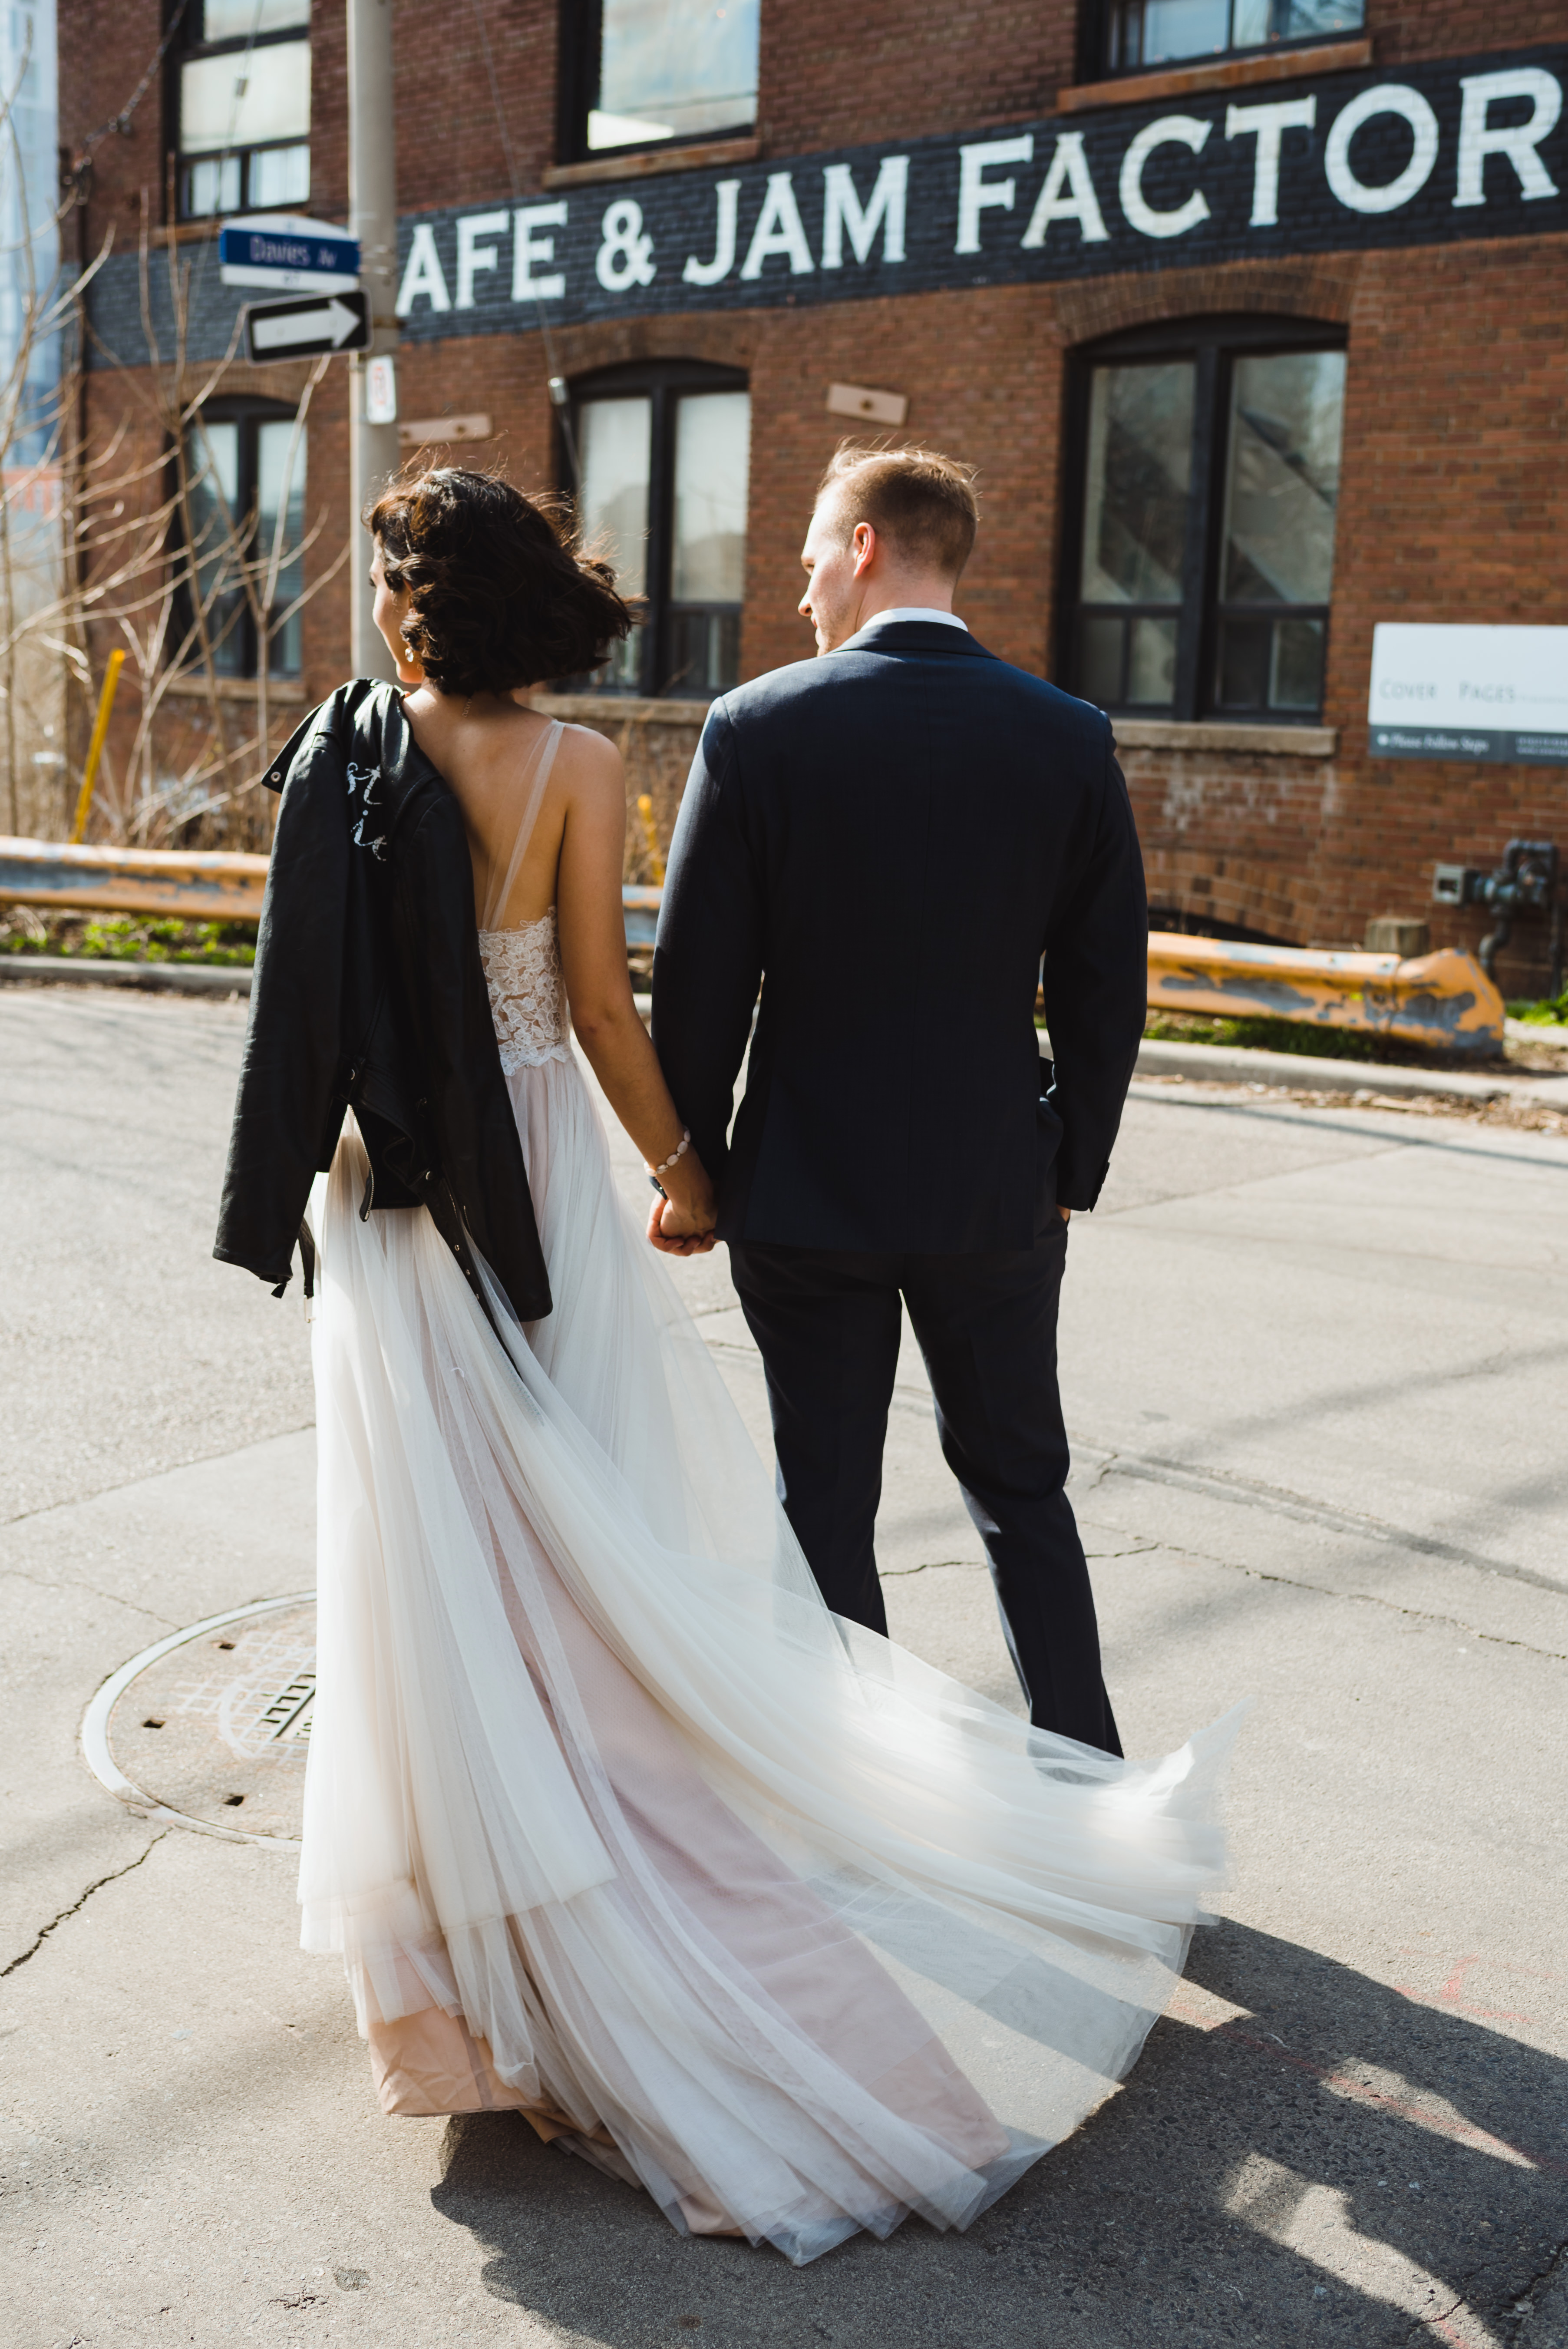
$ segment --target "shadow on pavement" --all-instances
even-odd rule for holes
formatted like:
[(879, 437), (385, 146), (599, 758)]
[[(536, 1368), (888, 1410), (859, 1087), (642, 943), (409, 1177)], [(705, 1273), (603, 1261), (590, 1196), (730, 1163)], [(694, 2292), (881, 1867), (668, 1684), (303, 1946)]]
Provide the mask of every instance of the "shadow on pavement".
[[(921, 2349), (1201, 2348), (1209, 2344), (1455, 2344), (1466, 2349), (1548, 2341), (1530, 2320), (1531, 2293), (1558, 2261), (1568, 2232), (1568, 2067), (1508, 2034), (1530, 2017), (1465, 2013), (1466, 1982), (1425, 2003), (1314, 1952), (1227, 1921), (1196, 1938), (1189, 1977), (1124, 2091), (965, 2236), (940, 2236), (912, 2220), (885, 2246), (862, 2238), (799, 2272), (769, 2250), (677, 2238), (651, 2203), (540, 2144), (517, 2116), (480, 2115), (449, 2124), (434, 2207), (477, 2238), (490, 2295), (529, 2311), (567, 2342), (627, 2349), (703, 2335), (715, 2344), (921, 2344)], [(1528, 2008), (1540, 1979), (1518, 1972), (1508, 2001)]]

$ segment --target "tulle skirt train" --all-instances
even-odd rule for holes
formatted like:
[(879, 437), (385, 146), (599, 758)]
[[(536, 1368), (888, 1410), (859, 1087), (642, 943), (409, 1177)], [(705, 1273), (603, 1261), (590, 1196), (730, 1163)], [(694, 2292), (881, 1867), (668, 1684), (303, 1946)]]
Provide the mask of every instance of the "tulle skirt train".
[(322, 1259), (314, 1330), (320, 1444), (319, 1661), (301, 1876), (304, 1946), (342, 1954), (387, 2108), (423, 2113), (514, 2106), (543, 2134), (649, 2193), (684, 2231), (738, 2231), (804, 2262), (861, 2229), (883, 2236), (910, 2212), (962, 2228), (1093, 2109), (1129, 2069), (1168, 1995), (1222, 1855), (1216, 1806), (1232, 1719), (1157, 1764), (1123, 1763), (1037, 1731), (887, 1641), (828, 1614), (710, 1354), (616, 1195), (602, 1125), (574, 1062), (552, 1059), (510, 1078), (555, 1299), (550, 1318), (523, 1329), (490, 1288), (497, 1334), (423, 1212), (359, 1214), (365, 1153), (351, 1125), (312, 1205)]

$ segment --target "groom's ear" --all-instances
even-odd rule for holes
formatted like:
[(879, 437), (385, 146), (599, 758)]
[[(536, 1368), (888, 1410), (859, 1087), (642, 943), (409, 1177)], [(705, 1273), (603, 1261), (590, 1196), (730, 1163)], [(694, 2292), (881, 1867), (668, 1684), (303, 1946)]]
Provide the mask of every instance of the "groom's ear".
[(854, 575), (858, 577), (863, 574), (874, 560), (878, 544), (877, 533), (873, 525), (863, 521), (855, 524), (851, 543), (855, 556)]

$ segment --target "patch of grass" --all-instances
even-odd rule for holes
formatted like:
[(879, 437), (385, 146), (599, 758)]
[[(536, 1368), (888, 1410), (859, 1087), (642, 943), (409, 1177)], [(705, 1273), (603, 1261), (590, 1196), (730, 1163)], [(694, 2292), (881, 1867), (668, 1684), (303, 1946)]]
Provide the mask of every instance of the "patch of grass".
[(1402, 1056), (1401, 1040), (1366, 1032), (1311, 1025), (1266, 1017), (1211, 1018), (1153, 1011), (1146, 1021), (1145, 1035), (1152, 1039), (1229, 1046), (1367, 1062), (1384, 1061)]
[(1568, 988), (1554, 999), (1509, 1001), (1506, 1006), (1508, 1016), (1530, 1025), (1568, 1025)]
[(0, 953), (38, 955), (122, 961), (249, 967), (254, 964), (256, 933), (253, 925), (86, 914), (63, 915), (15, 906), (0, 921)]

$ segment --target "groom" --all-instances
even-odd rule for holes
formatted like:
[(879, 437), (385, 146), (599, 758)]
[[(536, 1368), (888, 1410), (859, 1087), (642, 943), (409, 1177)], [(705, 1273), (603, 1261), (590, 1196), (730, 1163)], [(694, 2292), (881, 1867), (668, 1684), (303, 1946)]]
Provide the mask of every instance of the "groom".
[[(827, 469), (801, 555), (819, 657), (758, 678), (712, 703), (672, 844), (654, 967), (654, 1040), (675, 1100), (715, 1181), (736, 1287), (765, 1365), (783, 1505), (830, 1609), (885, 1632), (872, 1537), (904, 1301), (931, 1379), (942, 1447), (986, 1550), (1012, 1655), (1037, 1724), (1119, 1754), (1085, 1557), (1065, 1489), (1069, 1457), (1057, 1382), (1056, 1327), (1069, 1210), (1092, 1208), (1103, 1183), (1145, 1019), (1147, 913), (1134, 822), (1105, 715), (986, 652), (951, 609), (977, 523), (969, 470), (933, 452), (842, 448)], [(1041, 957), (1053, 1063), (1040, 1058), (1034, 1018)], [(728, 1133), (734, 1088), (762, 983), (745, 1097)]]

